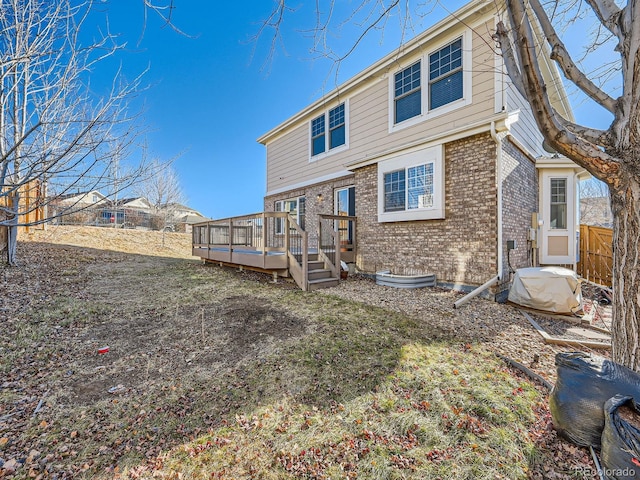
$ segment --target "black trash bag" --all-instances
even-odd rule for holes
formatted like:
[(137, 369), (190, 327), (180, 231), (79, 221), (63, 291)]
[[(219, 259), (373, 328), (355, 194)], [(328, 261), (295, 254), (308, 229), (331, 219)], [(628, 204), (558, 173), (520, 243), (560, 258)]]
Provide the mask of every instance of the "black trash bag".
[(550, 408), (554, 426), (560, 435), (577, 445), (600, 448), (602, 431), (604, 427), (604, 403), (617, 394), (640, 398), (640, 374), (629, 369), (606, 358), (581, 352), (557, 353), (555, 360), (557, 368), (557, 381), (550, 395)]
[(605, 424), (602, 436), (601, 465), (605, 478), (609, 480), (617, 480), (640, 479), (640, 407), (631, 396), (617, 395), (607, 401), (604, 406)]

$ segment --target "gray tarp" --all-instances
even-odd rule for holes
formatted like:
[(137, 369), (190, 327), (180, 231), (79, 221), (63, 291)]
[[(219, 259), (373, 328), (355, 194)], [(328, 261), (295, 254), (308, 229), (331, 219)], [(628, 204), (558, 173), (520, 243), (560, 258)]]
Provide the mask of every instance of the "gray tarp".
[(517, 269), (509, 292), (508, 301), (530, 308), (557, 313), (571, 313), (582, 309), (582, 301), (580, 284), (576, 272), (560, 267), (548, 266), (550, 267), (536, 267)]

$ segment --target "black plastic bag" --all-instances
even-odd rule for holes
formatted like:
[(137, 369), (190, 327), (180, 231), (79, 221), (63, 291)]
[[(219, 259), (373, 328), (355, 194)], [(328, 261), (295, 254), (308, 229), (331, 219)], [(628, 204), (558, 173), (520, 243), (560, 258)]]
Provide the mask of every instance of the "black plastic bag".
[(612, 480), (640, 479), (640, 407), (631, 396), (616, 395), (604, 404), (605, 424), (602, 436), (601, 462), (605, 478)]
[(602, 431), (604, 427), (604, 405), (606, 401), (618, 394), (640, 398), (640, 374), (603, 357), (580, 352), (556, 354), (557, 380), (550, 396), (550, 408), (554, 426), (559, 434), (578, 445), (600, 448)]

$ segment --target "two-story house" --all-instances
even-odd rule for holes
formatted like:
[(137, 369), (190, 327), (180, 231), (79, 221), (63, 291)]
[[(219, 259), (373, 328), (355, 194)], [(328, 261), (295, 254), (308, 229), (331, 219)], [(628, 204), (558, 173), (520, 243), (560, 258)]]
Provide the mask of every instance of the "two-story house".
[[(498, 291), (508, 287), (510, 269), (540, 264), (576, 264), (576, 180), (585, 173), (569, 160), (544, 152), (543, 140), (526, 100), (511, 87), (499, 50), (492, 38), (498, 20), (503, 13), (494, 1), (474, 0), (257, 139), (267, 148), (267, 190), (264, 202), (265, 211), (289, 212), (309, 234), (311, 245), (317, 233), (317, 215), (324, 214), (357, 216), (355, 264), (360, 271), (372, 273), (384, 269), (400, 275), (435, 273), (440, 284), (447, 286), (477, 286), (497, 275), (501, 277)], [(573, 117), (555, 64), (546, 63), (547, 88), (554, 107), (568, 119)]]
[[(500, 1), (474, 0), (257, 139), (266, 147), (267, 188), (263, 213), (200, 223), (193, 229), (193, 254), (213, 263), (240, 265), (290, 276), (305, 290), (334, 284), (339, 273), (339, 259), (352, 262), (360, 272), (390, 271), (399, 276), (434, 274), (442, 287), (472, 288), (498, 279), (494, 294), (507, 290), (512, 269), (535, 265), (575, 265), (577, 250), (577, 183), (586, 172), (567, 159), (543, 151), (543, 140), (527, 102), (511, 85), (500, 52), (492, 37), (504, 11)], [(547, 90), (554, 108), (568, 119), (573, 118), (555, 63), (543, 63)]]

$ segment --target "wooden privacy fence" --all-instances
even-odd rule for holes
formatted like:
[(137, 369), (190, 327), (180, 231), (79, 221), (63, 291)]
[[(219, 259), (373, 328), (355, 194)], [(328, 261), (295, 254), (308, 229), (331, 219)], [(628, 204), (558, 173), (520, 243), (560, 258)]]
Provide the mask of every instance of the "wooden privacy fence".
[(580, 257), (577, 267), (577, 273), (589, 281), (602, 285), (612, 287), (612, 271), (613, 265), (612, 244), (613, 240), (612, 229), (608, 228), (585, 225), (580, 225)]

